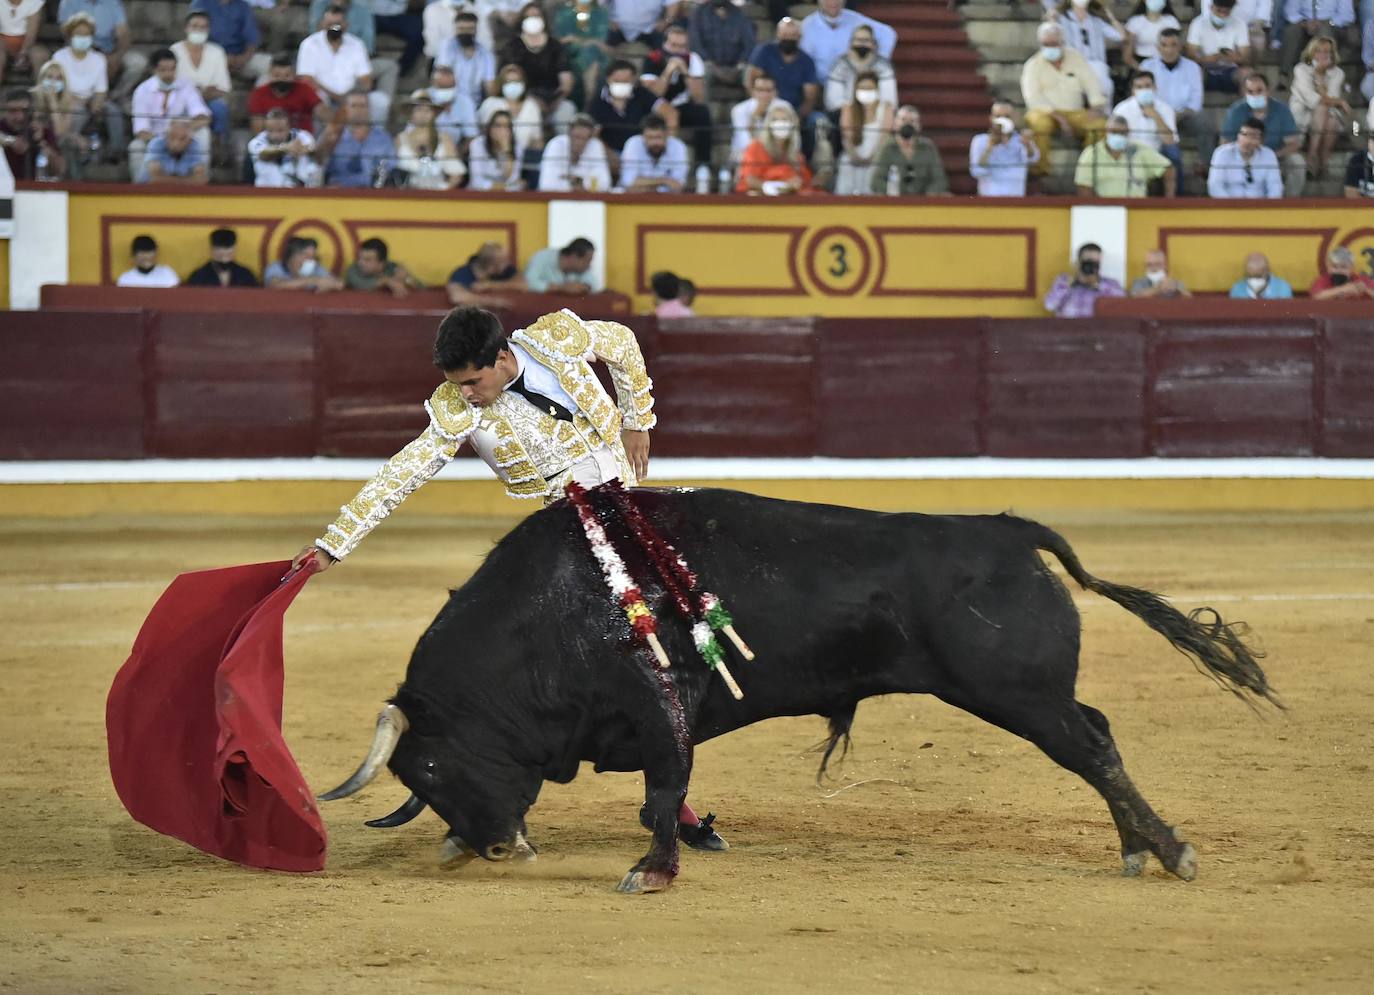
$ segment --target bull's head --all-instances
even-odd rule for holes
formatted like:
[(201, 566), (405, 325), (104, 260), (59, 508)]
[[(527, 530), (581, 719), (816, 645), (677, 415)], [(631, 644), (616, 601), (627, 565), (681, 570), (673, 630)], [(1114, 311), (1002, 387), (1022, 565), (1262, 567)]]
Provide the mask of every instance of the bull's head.
[(358, 770), (342, 785), (318, 797), (324, 801), (346, 797), (360, 791), (388, 766), (412, 792), (411, 798), (395, 812), (368, 825), (391, 826), (410, 821), (428, 805), (451, 827), (441, 854), (441, 861), (447, 863), (479, 856), (489, 860), (533, 859), (536, 851), (524, 837), (524, 816), (537, 794), (543, 778), (538, 771), (523, 767), (489, 743), (483, 750), (479, 730), (465, 730), (450, 723), (433, 721), (419, 703), (411, 705), (413, 716), (408, 717), (399, 704), (389, 704), (380, 713), (372, 746)]

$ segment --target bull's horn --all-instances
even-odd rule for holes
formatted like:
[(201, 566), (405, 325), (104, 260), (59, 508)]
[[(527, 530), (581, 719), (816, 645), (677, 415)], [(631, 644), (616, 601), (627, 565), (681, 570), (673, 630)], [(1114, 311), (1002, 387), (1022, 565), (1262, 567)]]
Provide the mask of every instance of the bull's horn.
[(365, 822), (366, 826), (373, 828), (391, 828), (406, 824), (418, 816), (426, 807), (426, 803), (413, 793), (409, 797), (398, 809), (386, 816)]
[(353, 775), (345, 782), (336, 788), (317, 797), (322, 801), (331, 801), (352, 795), (371, 782), (389, 761), (397, 746), (400, 737), (408, 728), (408, 722), (400, 706), (389, 704), (379, 713), (374, 740), (368, 755)]

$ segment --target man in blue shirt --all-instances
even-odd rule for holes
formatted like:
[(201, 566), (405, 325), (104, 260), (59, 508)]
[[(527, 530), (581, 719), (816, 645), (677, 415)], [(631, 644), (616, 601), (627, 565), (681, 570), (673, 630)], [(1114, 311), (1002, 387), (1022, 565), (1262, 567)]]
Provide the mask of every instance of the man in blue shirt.
[(1291, 299), (1293, 295), (1291, 287), (1287, 281), (1271, 273), (1269, 267), (1269, 263), (1265, 255), (1257, 252), (1249, 255), (1246, 260), (1246, 277), (1233, 285), (1228, 296), (1233, 299), (1267, 300), (1276, 299)]
[(815, 127), (826, 116), (817, 109), (821, 91), (820, 80), (814, 60), (800, 48), (801, 28), (800, 23), (789, 17), (784, 17), (776, 24), (775, 41), (760, 44), (749, 57), (750, 65), (746, 75), (746, 88), (752, 90), (754, 78), (761, 72), (767, 74), (775, 81), (778, 97), (792, 105), (803, 124), (803, 153), (809, 160), (815, 144)]
[(621, 185), (627, 193), (682, 192), (687, 182), (689, 166), (689, 154), (686, 146), (681, 140), (669, 136), (666, 121), (658, 114), (650, 114), (643, 119), (641, 134), (630, 138), (625, 145), (622, 160)]
[(457, 89), (468, 95), (474, 106), (479, 107), (484, 99), (491, 94), (488, 87), (495, 78), (496, 68), (494, 55), (477, 41), (478, 18), (469, 10), (461, 10), (455, 16), (455, 36), (445, 42), (435, 60), (435, 67), (443, 66), (452, 68)]
[(1282, 168), (1284, 197), (1301, 197), (1306, 179), (1306, 161), (1299, 151), (1303, 139), (1288, 105), (1270, 96), (1267, 78), (1259, 73), (1252, 73), (1245, 78), (1243, 85), (1243, 97), (1228, 108), (1221, 129), (1222, 137), (1228, 142), (1234, 140), (1244, 124), (1251, 119), (1261, 122), (1263, 126), (1263, 144), (1274, 152)]
[(141, 177), (135, 178), (135, 182), (141, 182), (201, 185), (208, 182), (208, 164), (205, 150), (195, 143), (191, 129), (187, 122), (177, 119), (169, 122), (164, 133), (151, 139), (147, 145)]
[(1264, 145), (1265, 124), (1261, 121), (1252, 117), (1241, 124), (1236, 140), (1219, 146), (1212, 155), (1208, 180), (1208, 195), (1214, 198), (1259, 198), (1278, 199), (1284, 195), (1279, 162), (1273, 151)]
[(344, 101), (345, 121), (344, 125), (330, 124), (321, 139), (319, 158), (327, 163), (325, 171), (325, 186), (373, 187), (392, 165), (395, 149), (391, 138), (382, 128), (371, 125), (369, 101), (366, 94), (350, 93)]
[(881, 57), (890, 60), (898, 37), (892, 27), (846, 8), (846, 0), (817, 0), (817, 10), (806, 17), (801, 24), (801, 49), (813, 59), (817, 73), (821, 79), (827, 79), (833, 63), (849, 50), (853, 33), (859, 26), (866, 26), (873, 30), (875, 44)]
[(127, 100), (132, 90), (142, 79), (147, 66), (147, 57), (140, 52), (130, 48), (131, 39), (125, 11), (121, 0), (61, 0), (58, 11), (58, 24), (65, 24), (69, 18), (82, 12), (91, 16), (95, 23), (93, 48), (106, 57), (108, 81), (108, 100), (121, 103)]
[(254, 82), (269, 71), (271, 63), (271, 53), (259, 53), (260, 36), (252, 5), (245, 0), (194, 0), (190, 9), (204, 13), (210, 21), (210, 40), (224, 48), (230, 72), (233, 76)]

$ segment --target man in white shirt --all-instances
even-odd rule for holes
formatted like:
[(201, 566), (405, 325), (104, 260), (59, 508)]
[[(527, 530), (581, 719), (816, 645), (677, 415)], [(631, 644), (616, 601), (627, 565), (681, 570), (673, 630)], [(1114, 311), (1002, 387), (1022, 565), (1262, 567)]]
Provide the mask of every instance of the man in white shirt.
[(689, 156), (687, 146), (679, 139), (669, 135), (666, 121), (658, 114), (650, 114), (644, 118), (641, 133), (628, 139), (622, 154), (621, 186), (626, 193), (682, 193), (686, 185), (689, 168)]
[(132, 239), (131, 252), (134, 266), (119, 276), (116, 282), (118, 287), (161, 288), (169, 288), (178, 286), (180, 282), (176, 272), (170, 267), (164, 264), (159, 264), (157, 258), (158, 249), (155, 241), (150, 235), (142, 234)]
[(751, 97), (733, 106), (731, 110), (732, 135), (731, 140), (731, 159), (737, 163), (750, 143), (760, 135), (768, 113), (775, 106), (786, 103), (777, 94), (776, 82), (769, 74), (761, 70), (756, 70), (750, 87)]
[(1148, 72), (1154, 77), (1156, 98), (1168, 104), (1175, 113), (1176, 126), (1181, 134), (1191, 137), (1196, 146), (1200, 174), (1204, 172), (1216, 146), (1217, 130), (1214, 119), (1203, 106), (1204, 92), (1201, 66), (1182, 55), (1182, 35), (1177, 29), (1165, 29), (1157, 37), (1157, 55), (1140, 63), (1140, 70)]
[(1234, 0), (1213, 0), (1211, 14), (1199, 15), (1190, 23), (1187, 34), (1187, 55), (1203, 68), (1205, 90), (1238, 93), (1243, 79), (1248, 74), (1251, 54), (1248, 26), (1234, 15)]
[(1116, 105), (1112, 112), (1113, 116), (1123, 117), (1128, 123), (1131, 138), (1136, 144), (1147, 146), (1164, 155), (1174, 167), (1180, 193), (1183, 188), (1183, 170), (1178, 136), (1176, 116), (1173, 108), (1158, 95), (1153, 74), (1141, 69), (1132, 78), (1132, 96)]
[(849, 49), (853, 32), (861, 25), (866, 25), (872, 29), (878, 53), (882, 58), (890, 60), (897, 41), (896, 31), (888, 25), (846, 8), (846, 0), (817, 0), (817, 9), (802, 20), (801, 50), (810, 56), (815, 64), (818, 78), (826, 80), (834, 63)]
[(274, 188), (315, 187), (321, 184), (322, 172), (313, 157), (316, 144), (310, 132), (291, 128), (287, 112), (280, 108), (273, 108), (265, 115), (265, 129), (248, 143), (247, 152), (252, 164), (255, 187)]
[[(1232, 16), (1247, 26), (1252, 50), (1257, 53), (1267, 46), (1268, 34), (1276, 7), (1275, 0), (1235, 0)], [(1209, 16), (1212, 10), (1212, 0), (1203, 0), (1199, 9), (1199, 16)]]
[(573, 119), (566, 134), (557, 136), (550, 140), (544, 149), (539, 172), (539, 190), (560, 192), (579, 191), (609, 191), (613, 185), (605, 145), (595, 136), (596, 122), (586, 114), (578, 114)]
[(372, 65), (365, 45), (358, 37), (347, 33), (347, 12), (343, 6), (330, 5), (320, 20), (321, 29), (305, 38), (298, 49), (296, 73), (302, 81), (314, 86), (323, 102), (336, 111), (348, 93), (357, 90), (367, 93), (373, 123), (384, 128), (389, 115), (390, 101), (386, 94), (373, 89)]

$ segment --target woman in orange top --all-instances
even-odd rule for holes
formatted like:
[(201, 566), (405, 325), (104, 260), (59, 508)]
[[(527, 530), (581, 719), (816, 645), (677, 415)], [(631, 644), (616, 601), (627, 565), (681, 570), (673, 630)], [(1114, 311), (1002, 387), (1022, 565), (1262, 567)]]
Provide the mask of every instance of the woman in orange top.
[(744, 152), (741, 162), (736, 192), (757, 195), (777, 196), (811, 192), (812, 175), (800, 151), (800, 133), (796, 114), (789, 104), (779, 103), (768, 111), (760, 137), (753, 140)]

